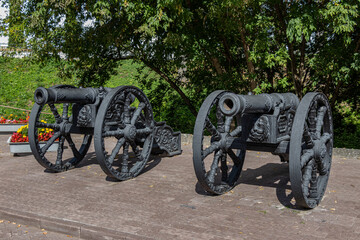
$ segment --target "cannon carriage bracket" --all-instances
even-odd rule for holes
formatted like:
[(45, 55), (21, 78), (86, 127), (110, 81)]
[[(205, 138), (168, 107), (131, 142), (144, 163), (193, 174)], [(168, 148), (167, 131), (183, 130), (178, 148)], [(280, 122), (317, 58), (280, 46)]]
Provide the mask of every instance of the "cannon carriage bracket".
[[(55, 172), (62, 172), (76, 167), (85, 156), (90, 146), (93, 135), (96, 157), (102, 169), (109, 177), (119, 180), (126, 180), (135, 177), (145, 168), (151, 153), (156, 154), (161, 153), (168, 156), (173, 156), (181, 153), (181, 132), (173, 132), (172, 128), (163, 122), (158, 123), (154, 121), (151, 105), (145, 94), (138, 88), (131, 86), (122, 86), (115, 88), (78, 88), (67, 85), (59, 85), (47, 89), (40, 87), (34, 93), (35, 101), (29, 120), (29, 142), (35, 158), (40, 164), (48, 170)], [(38, 135), (43, 133), (45, 129), (53, 131), (54, 135), (47, 141), (45, 145), (41, 146), (38, 140)], [(49, 154), (47, 150), (56, 141), (60, 142), (56, 156)], [(70, 159), (63, 159), (64, 151), (69, 151), (74, 156)], [(80, 143), (74, 139), (82, 138)]]

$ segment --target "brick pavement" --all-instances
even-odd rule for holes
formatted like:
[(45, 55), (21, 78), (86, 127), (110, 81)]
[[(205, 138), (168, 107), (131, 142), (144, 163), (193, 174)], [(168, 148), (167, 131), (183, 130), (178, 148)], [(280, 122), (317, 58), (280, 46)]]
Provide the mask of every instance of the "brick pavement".
[(125, 182), (111, 182), (102, 171), (96, 161), (93, 146), (80, 167), (67, 172), (55, 174), (47, 173), (35, 160), (32, 155), (26, 155), (14, 157), (9, 155), (6, 143), (7, 136), (0, 135), (0, 218), (35, 227), (86, 239), (290, 239), (360, 239), (360, 177), (359, 173), (360, 161), (359, 157), (334, 157), (331, 175), (326, 193), (320, 205), (313, 210), (300, 210), (293, 206), (288, 173), (288, 164), (280, 162), (279, 158), (268, 153), (248, 152), (243, 172), (240, 178), (240, 184), (227, 194), (220, 196), (209, 196), (199, 187), (193, 170), (191, 146), (188, 144), (183, 146), (184, 151), (182, 155), (170, 158), (153, 157), (143, 173), (136, 178)]

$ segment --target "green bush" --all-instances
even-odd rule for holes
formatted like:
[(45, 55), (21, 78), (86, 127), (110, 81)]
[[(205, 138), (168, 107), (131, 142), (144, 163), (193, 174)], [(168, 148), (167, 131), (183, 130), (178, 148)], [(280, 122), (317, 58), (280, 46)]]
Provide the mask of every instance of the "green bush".
[(360, 113), (355, 108), (344, 102), (336, 106), (334, 110), (334, 135), (335, 133), (334, 142), (334, 146), (340, 148), (349, 148), (360, 149)]

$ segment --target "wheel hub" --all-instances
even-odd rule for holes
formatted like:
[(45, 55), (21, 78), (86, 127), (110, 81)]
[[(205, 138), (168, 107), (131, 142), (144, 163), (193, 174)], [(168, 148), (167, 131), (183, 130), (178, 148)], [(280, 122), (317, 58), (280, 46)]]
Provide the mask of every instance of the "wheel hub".
[(220, 142), (220, 147), (222, 150), (226, 152), (228, 149), (227, 143), (227, 139), (229, 136), (229, 134), (227, 133), (221, 133), (221, 138), (219, 142)]
[(127, 125), (124, 130), (124, 135), (126, 139), (131, 140), (131, 141), (135, 139), (136, 135), (136, 127), (132, 125)]
[(64, 122), (60, 123), (59, 128), (59, 132), (60, 130), (61, 135), (66, 135), (70, 133), (70, 130), (72, 126), (72, 124), (67, 121), (62, 121)]

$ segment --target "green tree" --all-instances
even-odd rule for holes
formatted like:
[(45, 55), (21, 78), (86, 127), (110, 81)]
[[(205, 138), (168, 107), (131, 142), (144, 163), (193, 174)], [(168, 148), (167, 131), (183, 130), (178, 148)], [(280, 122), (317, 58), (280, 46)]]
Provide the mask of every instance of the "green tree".
[[(159, 96), (167, 94), (169, 102), (179, 98), (168, 97), (177, 93), (193, 115), (205, 96), (215, 89), (229, 89), (239, 93), (254, 92), (293, 91), (301, 98), (308, 91), (323, 91), (329, 96), (333, 107), (345, 101), (355, 112), (359, 112), (360, 41), (359, 20), (360, 0), (324, 0), (302, 1), (262, 0), (215, 0), (211, 1), (177, 0), (151, 1), (129, 0), (28, 0), (23, 3), (20, 11), (25, 17), (21, 18), (34, 53), (42, 61), (52, 58), (60, 59), (60, 55), (66, 56), (67, 60), (62, 66), (62, 75), (67, 76), (74, 73), (80, 78), (80, 85), (102, 85), (114, 73), (114, 69), (122, 60), (131, 58), (142, 63), (160, 76), (160, 80), (143, 79), (144, 86), (156, 89)], [(163, 103), (159, 102), (155, 108), (161, 108)], [(8, 16), (7, 22), (12, 22), (12, 16)], [(11, 0), (5, 0), (5, 4), (10, 4)]]
[(8, 24), (8, 37), (9, 35), (8, 42), (8, 46), (11, 48), (21, 48), (25, 47), (25, 40), (24, 23), (24, 16), (22, 12), (23, 0), (9, 0), (9, 17), (5, 23)]

